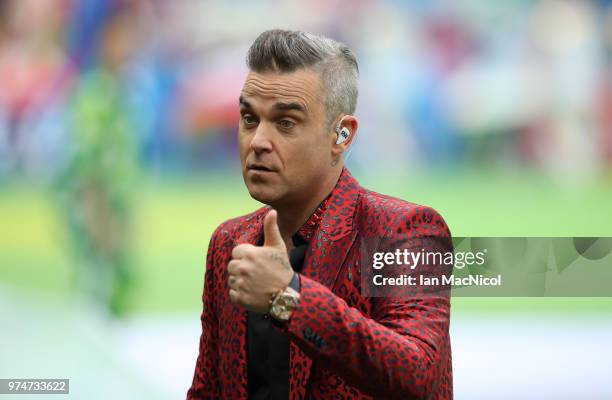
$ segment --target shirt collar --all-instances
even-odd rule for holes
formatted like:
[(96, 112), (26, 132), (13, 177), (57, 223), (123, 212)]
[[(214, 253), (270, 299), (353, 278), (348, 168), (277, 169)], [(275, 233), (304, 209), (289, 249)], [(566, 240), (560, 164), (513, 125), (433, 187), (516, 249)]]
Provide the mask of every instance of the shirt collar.
[(316, 209), (306, 221), (298, 230), (298, 231), (295, 233), (308, 242), (311, 240), (314, 235), (327, 208), (327, 205), (331, 196), (331, 192), (319, 205)]

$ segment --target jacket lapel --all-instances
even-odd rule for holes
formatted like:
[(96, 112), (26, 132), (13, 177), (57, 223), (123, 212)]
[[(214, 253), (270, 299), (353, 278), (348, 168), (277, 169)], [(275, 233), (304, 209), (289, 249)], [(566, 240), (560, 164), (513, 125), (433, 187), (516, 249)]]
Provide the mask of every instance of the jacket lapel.
[[(303, 275), (320, 283), (332, 290), (345, 259), (358, 233), (353, 227), (354, 216), (359, 195), (360, 186), (345, 167), (332, 193), (325, 211), (313, 237), (304, 261)], [(290, 352), (290, 390), (292, 399), (301, 399), (305, 397), (306, 388), (312, 366), (312, 361), (295, 343), (291, 343)]]
[(331, 290), (337, 277), (342, 265), (355, 238), (357, 233), (353, 226), (354, 216), (359, 195), (359, 186), (348, 170), (343, 169), (338, 182), (332, 192), (326, 209), (309, 247), (305, 260), (305, 264), (302, 274), (326, 286)]

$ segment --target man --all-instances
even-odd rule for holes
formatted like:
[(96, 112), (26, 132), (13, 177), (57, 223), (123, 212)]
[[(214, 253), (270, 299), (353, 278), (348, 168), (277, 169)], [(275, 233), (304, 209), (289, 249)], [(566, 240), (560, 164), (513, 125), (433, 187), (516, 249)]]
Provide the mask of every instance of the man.
[(343, 155), (356, 136), (358, 121), (354, 114), (357, 97), (358, 66), (353, 53), (344, 45), (327, 38), (303, 32), (274, 30), (262, 33), (248, 50), (247, 63), (250, 69), (240, 97), (239, 147), (243, 177), (251, 197), (268, 205), (252, 213), (223, 223), (214, 232), (207, 253), (200, 347), (193, 381), (187, 399), (280, 399), (453, 398), (449, 325), (450, 304), (447, 292), (399, 297), (386, 296), (372, 297), (363, 296), (362, 271), (370, 253), (368, 244), (377, 238), (399, 248), (450, 248), (450, 233), (444, 221), (434, 210), (363, 189), (343, 165)]

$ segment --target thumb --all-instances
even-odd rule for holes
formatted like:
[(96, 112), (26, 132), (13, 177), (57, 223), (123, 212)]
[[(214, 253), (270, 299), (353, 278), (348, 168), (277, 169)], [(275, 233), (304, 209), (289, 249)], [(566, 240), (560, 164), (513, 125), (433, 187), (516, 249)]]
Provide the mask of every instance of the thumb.
[(264, 221), (264, 246), (269, 247), (275, 247), (284, 250), (285, 248), (285, 244), (280, 233), (277, 221), (278, 216), (276, 210), (273, 209), (266, 214)]

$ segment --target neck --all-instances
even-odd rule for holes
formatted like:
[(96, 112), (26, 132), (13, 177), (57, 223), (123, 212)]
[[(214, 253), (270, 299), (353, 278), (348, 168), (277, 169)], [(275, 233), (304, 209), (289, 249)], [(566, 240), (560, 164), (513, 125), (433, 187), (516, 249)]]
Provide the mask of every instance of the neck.
[(342, 170), (340, 169), (327, 177), (322, 184), (317, 187), (313, 194), (297, 205), (294, 201), (290, 204), (274, 206), (278, 213), (278, 224), (280, 232), (288, 248), (293, 246), (291, 238), (316, 210), (319, 205), (329, 194), (332, 191), (338, 180)]

